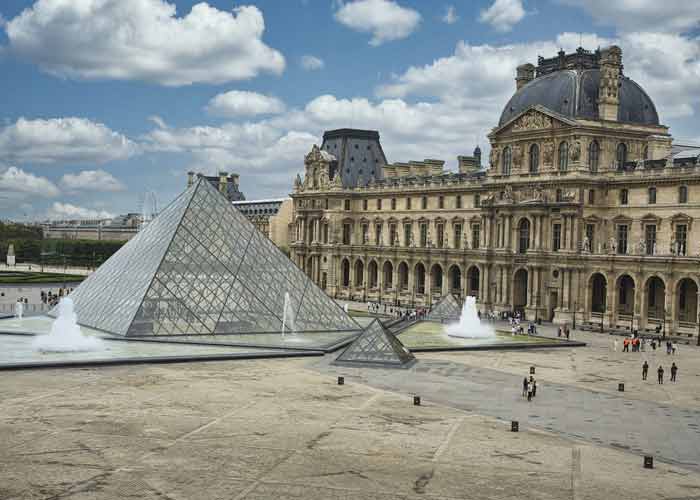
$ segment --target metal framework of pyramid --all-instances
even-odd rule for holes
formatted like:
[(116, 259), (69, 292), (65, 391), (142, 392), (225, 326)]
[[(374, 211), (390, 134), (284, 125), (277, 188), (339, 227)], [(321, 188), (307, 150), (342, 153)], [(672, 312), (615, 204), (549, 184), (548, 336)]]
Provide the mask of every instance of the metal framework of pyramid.
[(438, 321), (440, 322), (448, 320), (459, 320), (461, 315), (462, 305), (458, 299), (451, 293), (449, 293), (427, 314), (426, 319), (430, 321)]
[(396, 336), (385, 327), (379, 320), (375, 319), (363, 332), (360, 336), (351, 343), (336, 359), (333, 363), (343, 365), (371, 365), (375, 366), (409, 368), (416, 360), (414, 356), (399, 340)]
[(239, 334), (281, 332), (285, 293), (289, 295), (297, 332), (360, 331), (359, 325), (351, 318), (263, 234), (259, 231), (214, 188), (203, 178), (190, 187), (71, 293), (79, 323), (122, 336)]

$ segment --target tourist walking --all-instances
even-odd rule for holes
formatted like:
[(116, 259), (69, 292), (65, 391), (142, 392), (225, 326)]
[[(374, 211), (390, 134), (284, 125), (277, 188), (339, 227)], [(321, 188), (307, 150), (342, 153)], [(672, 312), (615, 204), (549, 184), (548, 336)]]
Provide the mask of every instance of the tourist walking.
[(658, 384), (663, 384), (663, 380), (664, 370), (662, 366), (660, 365), (658, 368), (657, 372), (658, 376)]
[(535, 378), (531, 376), (531, 380), (533, 385), (532, 396), (533, 398), (536, 397), (537, 386)]
[(676, 377), (678, 369), (677, 365), (673, 361), (670, 371), (671, 371), (671, 375), (670, 380), (675, 383), (676, 381)]
[(645, 381), (647, 380), (648, 371), (649, 367), (648, 362), (645, 360), (642, 366), (642, 380)]
[(675, 342), (671, 342), (671, 351), (674, 356), (677, 352), (677, 344)]
[(528, 392), (528, 388), (529, 382), (527, 377), (524, 377), (523, 382), (523, 391), (522, 393), (523, 397), (526, 397)]
[(534, 389), (534, 382), (532, 378), (531, 379), (528, 383), (527, 396), (527, 400), (530, 401), (532, 400)]

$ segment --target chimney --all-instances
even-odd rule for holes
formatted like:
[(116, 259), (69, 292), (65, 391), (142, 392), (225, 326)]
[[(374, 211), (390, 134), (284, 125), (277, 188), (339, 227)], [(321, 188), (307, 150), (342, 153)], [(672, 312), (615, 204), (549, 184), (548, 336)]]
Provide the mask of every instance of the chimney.
[(194, 177), (195, 173), (192, 171), (187, 172), (188, 178), (187, 186), (190, 187), (194, 182)]
[(231, 174), (231, 178), (233, 183), (236, 187), (236, 189), (239, 185), (239, 174), (233, 173), (235, 174)]
[(535, 70), (535, 66), (529, 63), (521, 65), (516, 68), (516, 90), (518, 90), (526, 84), (534, 79)]
[(228, 173), (224, 171), (220, 171), (219, 174), (219, 183), (218, 188), (221, 193), (225, 195), (227, 190), (227, 179)]
[(460, 173), (465, 174), (474, 172), (478, 171), (480, 167), (475, 157), (463, 156), (457, 156), (458, 164), (458, 168)]
[(618, 117), (620, 79), (622, 68), (622, 52), (619, 47), (614, 45), (601, 51), (600, 64), (600, 76), (598, 106), (599, 118), (603, 120), (617, 121)]

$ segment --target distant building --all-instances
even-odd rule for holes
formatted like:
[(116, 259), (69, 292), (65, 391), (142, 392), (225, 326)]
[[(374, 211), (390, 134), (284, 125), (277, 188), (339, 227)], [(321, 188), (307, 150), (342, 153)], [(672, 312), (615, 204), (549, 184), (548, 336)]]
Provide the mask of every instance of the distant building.
[(281, 248), (288, 248), (289, 242), (289, 228), (292, 221), (293, 206), (291, 198), (281, 198), (277, 199), (253, 200), (232, 202), (233, 206), (249, 219), (255, 226), (260, 231), (273, 241), (275, 245)]
[(142, 217), (140, 213), (130, 213), (109, 219), (60, 220), (42, 223), (43, 238), (54, 239), (116, 241), (126, 241), (137, 234)]
[(239, 175), (235, 173), (229, 175), (227, 172), (221, 171), (218, 176), (208, 176), (190, 171), (188, 174), (188, 187), (194, 183), (196, 177), (203, 177), (208, 180), (211, 184), (231, 202), (243, 201), (245, 198), (244, 194), (239, 189)]

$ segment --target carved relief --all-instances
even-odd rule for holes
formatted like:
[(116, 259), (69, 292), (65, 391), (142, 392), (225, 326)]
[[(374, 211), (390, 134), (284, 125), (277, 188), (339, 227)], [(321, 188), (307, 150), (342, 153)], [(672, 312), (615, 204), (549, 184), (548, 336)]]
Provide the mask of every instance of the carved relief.
[(551, 141), (546, 141), (542, 147), (543, 164), (547, 165), (551, 165), (553, 160), (554, 148), (554, 143)]
[(512, 160), (513, 166), (515, 170), (519, 170), (521, 166), (522, 162), (523, 148), (517, 144), (512, 147)]
[(571, 144), (570, 153), (570, 158), (572, 162), (578, 162), (580, 158), (581, 154), (581, 144), (579, 140), (575, 141)]
[(534, 111), (530, 111), (515, 121), (512, 127), (512, 131), (534, 130), (538, 129), (549, 128), (552, 126), (552, 119), (548, 116)]

